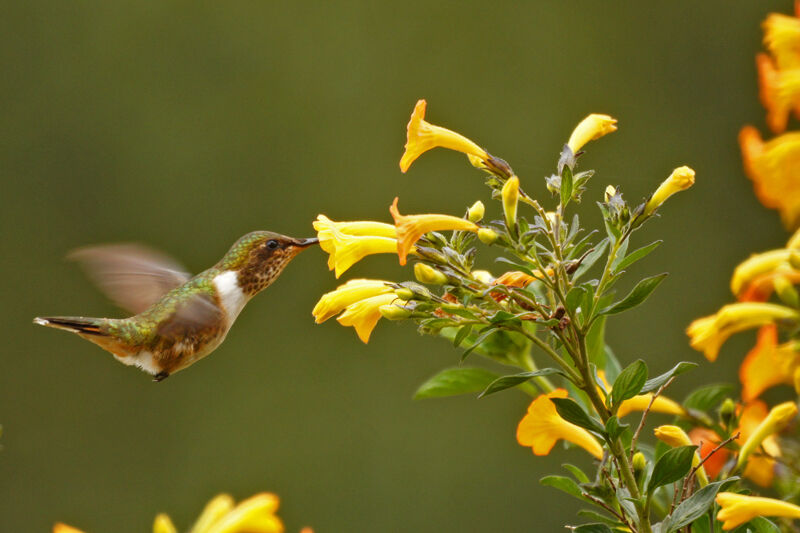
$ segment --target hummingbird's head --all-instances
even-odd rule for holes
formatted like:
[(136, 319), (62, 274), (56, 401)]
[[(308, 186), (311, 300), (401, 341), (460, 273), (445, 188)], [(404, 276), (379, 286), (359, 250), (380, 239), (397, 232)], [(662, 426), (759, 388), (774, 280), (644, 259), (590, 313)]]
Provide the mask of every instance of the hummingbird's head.
[(241, 237), (231, 248), (221, 262), (220, 267), (225, 270), (234, 270), (238, 272), (238, 282), (241, 289), (247, 294), (252, 295), (264, 289), (278, 277), (289, 262), (301, 251), (310, 246), (319, 242), (317, 238), (298, 239), (271, 232), (261, 231), (256, 231)]

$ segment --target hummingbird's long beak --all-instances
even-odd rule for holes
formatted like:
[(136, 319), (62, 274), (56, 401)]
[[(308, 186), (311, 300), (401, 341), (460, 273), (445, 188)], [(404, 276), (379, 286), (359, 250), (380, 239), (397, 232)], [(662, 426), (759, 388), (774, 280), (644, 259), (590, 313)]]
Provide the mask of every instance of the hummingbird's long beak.
[(297, 239), (294, 244), (295, 246), (303, 248), (319, 243), (319, 239), (317, 238), (309, 238), (305, 239)]

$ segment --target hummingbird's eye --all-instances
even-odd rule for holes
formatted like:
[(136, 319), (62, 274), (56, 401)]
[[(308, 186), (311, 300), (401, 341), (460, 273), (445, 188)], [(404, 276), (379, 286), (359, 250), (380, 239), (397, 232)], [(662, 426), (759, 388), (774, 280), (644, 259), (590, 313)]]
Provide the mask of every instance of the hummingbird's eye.
[(269, 240), (266, 244), (267, 248), (271, 249), (272, 250), (277, 249), (279, 245), (278, 241), (273, 239), (274, 240)]

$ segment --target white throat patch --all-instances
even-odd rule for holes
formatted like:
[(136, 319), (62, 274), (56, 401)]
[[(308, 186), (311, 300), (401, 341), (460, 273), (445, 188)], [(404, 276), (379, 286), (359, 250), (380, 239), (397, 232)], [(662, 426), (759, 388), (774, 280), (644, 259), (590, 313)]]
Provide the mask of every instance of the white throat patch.
[(228, 270), (214, 277), (213, 282), (219, 295), (221, 303), (228, 317), (228, 325), (230, 325), (237, 317), (249, 299), (241, 289), (238, 283), (238, 275), (236, 271)]

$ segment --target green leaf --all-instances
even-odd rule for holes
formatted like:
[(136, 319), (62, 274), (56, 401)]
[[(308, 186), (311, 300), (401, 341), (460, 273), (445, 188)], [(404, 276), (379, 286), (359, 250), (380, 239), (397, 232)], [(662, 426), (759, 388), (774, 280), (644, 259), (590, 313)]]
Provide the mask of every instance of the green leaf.
[(471, 332), (473, 325), (469, 324), (461, 327), (455, 337), (453, 341), (454, 347), (459, 347), (461, 344)]
[(609, 438), (612, 441), (617, 439), (625, 430), (629, 428), (629, 424), (621, 424), (617, 416), (611, 416), (605, 424), (605, 428)]
[(497, 328), (493, 326), (488, 326), (483, 329), (473, 344), (467, 349), (463, 352), (459, 361), (463, 362), (470, 353), (479, 347), (484, 340), (485, 340), (497, 330)]
[(664, 280), (668, 273), (664, 273), (641, 280), (627, 296), (622, 300), (602, 310), (600, 314), (617, 314), (642, 304), (650, 295), (660, 283)]
[(590, 416), (581, 406), (571, 399), (567, 398), (551, 398), (560, 417), (569, 422), (578, 426), (602, 435), (605, 430), (604, 426), (596, 419)]
[(561, 173), (560, 197), (562, 206), (566, 206), (572, 198), (573, 188), (573, 177), (572, 170), (568, 166), (564, 166)]
[(757, 517), (755, 518), (739, 528), (738, 528), (733, 532), (746, 533), (780, 533), (781, 529), (771, 521), (763, 517)]
[(722, 490), (724, 486), (734, 482), (739, 478), (730, 478), (723, 481), (711, 483), (695, 492), (692, 496), (681, 502), (664, 522), (662, 529), (662, 533), (668, 533), (679, 529), (690, 524), (702, 516), (713, 506), (715, 498), (719, 490)]
[(583, 500), (583, 492), (575, 481), (567, 477), (563, 476), (551, 475), (552, 476), (547, 476), (540, 479), (540, 483), (546, 486), (550, 486), (555, 488), (575, 497)]
[(505, 322), (514, 322), (518, 324), (521, 322), (515, 315), (507, 311), (501, 310), (495, 313), (494, 315), (489, 318), (490, 324), (499, 324)]
[(573, 533), (613, 533), (609, 526), (605, 524), (601, 523), (593, 523), (581, 525), (573, 529)]
[(575, 281), (589, 270), (604, 254), (609, 242), (609, 238), (605, 238), (599, 242), (593, 249), (586, 253), (580, 265), (572, 277), (573, 282)]
[(670, 449), (659, 458), (654, 467), (648, 483), (647, 493), (651, 493), (659, 487), (676, 481), (682, 478), (690, 471), (697, 446), (683, 446)]
[(641, 391), (642, 394), (649, 392), (655, 392), (665, 383), (670, 379), (699, 366), (695, 363), (689, 362), (680, 362), (671, 369), (665, 373), (646, 381)]
[(622, 371), (613, 383), (611, 395), (612, 401), (612, 405), (619, 406), (622, 402), (639, 394), (647, 379), (648, 370), (646, 364), (640, 359), (639, 359), (622, 370)]
[(522, 383), (526, 382), (535, 377), (556, 374), (561, 374), (559, 370), (552, 368), (547, 368), (538, 370), (503, 376), (496, 379), (489, 384), (481, 393), (478, 397), (480, 398), (506, 389), (514, 387)]
[(605, 369), (605, 344), (604, 340), (606, 317), (601, 316), (592, 324), (586, 337), (587, 350), (590, 361), (597, 365), (598, 368)]
[(579, 468), (569, 463), (565, 463), (561, 465), (573, 474), (577, 480), (581, 483), (589, 483), (589, 479), (583, 471)]
[(414, 399), (423, 399), (450, 396), (477, 392), (482, 390), (498, 376), (494, 373), (481, 368), (459, 367), (446, 369), (433, 376), (420, 386), (414, 395)]
[(636, 262), (642, 259), (648, 255), (660, 245), (664, 241), (658, 240), (648, 245), (638, 249), (626, 256), (613, 267), (613, 271), (617, 273)]
[(720, 404), (726, 398), (733, 394), (734, 387), (729, 384), (715, 384), (702, 387), (694, 391), (688, 396), (684, 402), (684, 407), (701, 411), (707, 411), (711, 410)]
[(580, 286), (575, 286), (568, 292), (565, 301), (567, 308), (573, 311), (577, 310), (577, 308), (581, 306), (581, 302), (585, 293), (585, 289)]

